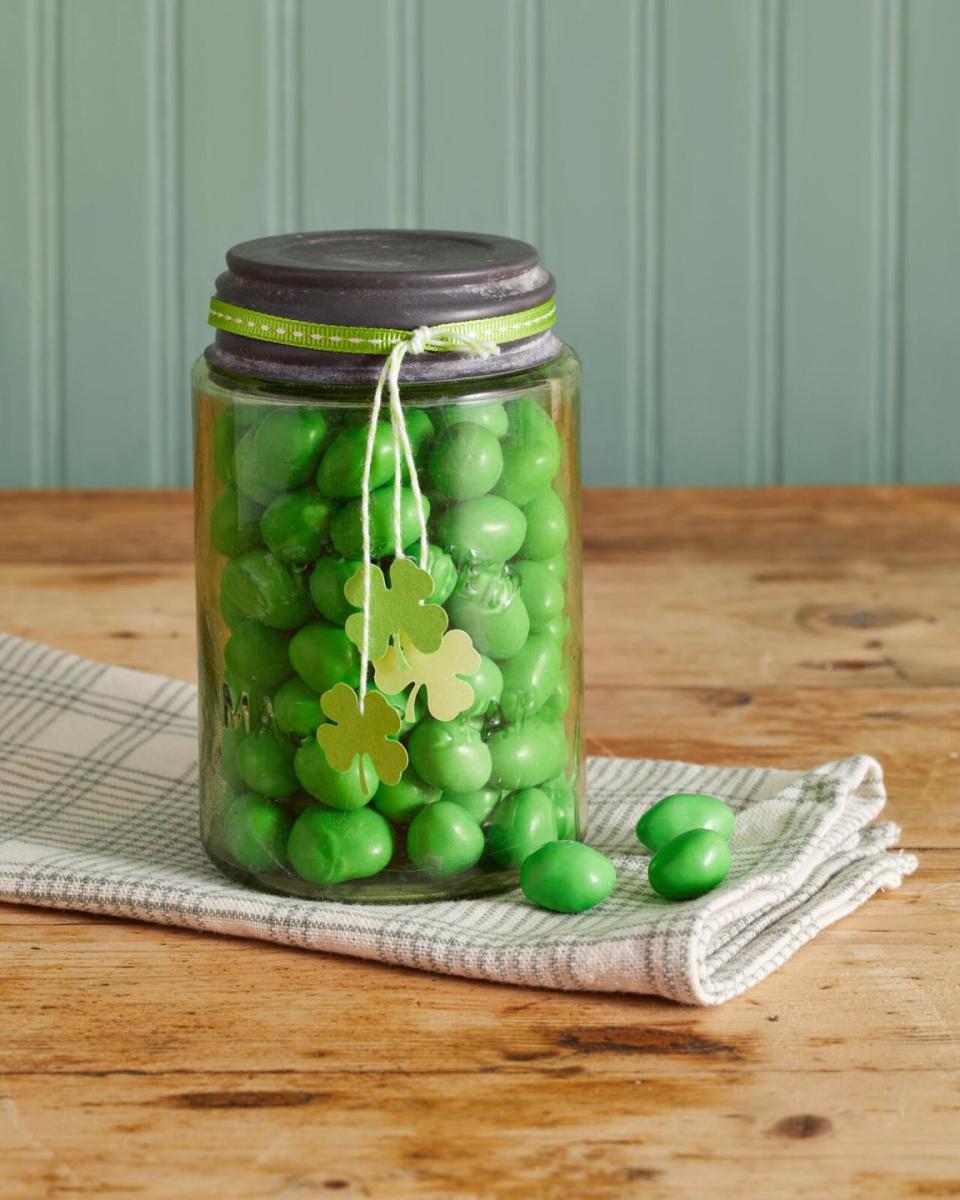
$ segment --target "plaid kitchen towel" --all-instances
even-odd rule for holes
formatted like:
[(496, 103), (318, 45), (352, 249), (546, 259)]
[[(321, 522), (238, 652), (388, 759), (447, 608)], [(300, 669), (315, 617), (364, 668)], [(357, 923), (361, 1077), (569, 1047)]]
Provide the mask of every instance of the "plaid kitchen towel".
[[(0, 635), (0, 899), (120, 916), (358, 956), (446, 973), (541, 987), (657, 994), (687, 1003), (718, 1004), (755, 985), (822, 929), (859, 906), (879, 888), (894, 888), (917, 864), (906, 852), (891, 852), (900, 832), (892, 822), (872, 823), (886, 803), (880, 766), (868, 756), (852, 757), (805, 772), (593, 757), (588, 763), (589, 841), (614, 859), (620, 880), (612, 896), (588, 913), (561, 916), (534, 908), (518, 890), (488, 898), (400, 905), (311, 902), (262, 894), (236, 885), (218, 874), (198, 846), (196, 692), (193, 685), (80, 659), (44, 646)], [(661, 901), (646, 883), (647, 856), (632, 832), (640, 812), (667, 793), (700, 790), (723, 798), (737, 811), (730, 876), (718, 889), (697, 900), (679, 904)]]

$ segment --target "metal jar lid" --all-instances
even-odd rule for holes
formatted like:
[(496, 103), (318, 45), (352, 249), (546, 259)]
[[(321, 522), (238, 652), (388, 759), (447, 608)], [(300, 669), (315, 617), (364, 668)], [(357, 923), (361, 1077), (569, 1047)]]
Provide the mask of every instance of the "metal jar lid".
[[(227, 269), (216, 281), (216, 299), (261, 313), (310, 322), (403, 329), (499, 316), (537, 306), (553, 297), (556, 284), (531, 244), (496, 235), (426, 230), (349, 230), (295, 233), (253, 240), (235, 246), (226, 254)], [(375, 378), (383, 364), (382, 356), (335, 353), (255, 340), (219, 329), (205, 353), (208, 363), (229, 373), (266, 380), (320, 384), (347, 383)], [(503, 345), (499, 355), (481, 361), (460, 351), (406, 357), (403, 379), (429, 381), (502, 374), (525, 369), (553, 359), (563, 348), (551, 331)]]

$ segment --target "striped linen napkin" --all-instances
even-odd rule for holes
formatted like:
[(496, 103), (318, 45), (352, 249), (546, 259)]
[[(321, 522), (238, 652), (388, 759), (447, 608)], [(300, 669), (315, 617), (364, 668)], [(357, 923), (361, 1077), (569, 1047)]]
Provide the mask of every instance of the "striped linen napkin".
[[(895, 888), (917, 865), (911, 854), (891, 851), (900, 834), (893, 822), (872, 823), (886, 803), (881, 767), (866, 755), (848, 758), (807, 772), (706, 766), (644, 760), (591, 758), (588, 763), (589, 841), (614, 859), (620, 880), (613, 894), (592, 912), (565, 916), (536, 909), (517, 891), (480, 899), (396, 905), (313, 902), (262, 894), (229, 882), (208, 862), (197, 839), (196, 690), (192, 685), (79, 658), (41, 645), (0, 634), (0, 899), (132, 918), (370, 958), (438, 972), (551, 988), (656, 994), (692, 1004), (720, 1004), (756, 984), (823, 928), (855, 909), (880, 888)], [(632, 833), (639, 813), (664, 795), (676, 791), (703, 791), (723, 798), (737, 811), (730, 876), (719, 888), (698, 900), (679, 904), (659, 900), (646, 881), (647, 856)]]

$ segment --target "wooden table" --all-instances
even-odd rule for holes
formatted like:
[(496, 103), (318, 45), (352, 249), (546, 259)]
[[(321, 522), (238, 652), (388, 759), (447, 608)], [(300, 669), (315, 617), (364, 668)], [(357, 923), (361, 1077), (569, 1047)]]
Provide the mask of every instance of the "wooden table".
[[(804, 766), (859, 750), (877, 755), (887, 767), (891, 813), (921, 857), (920, 873), (823, 934), (756, 990), (717, 1010), (695, 1010), (652, 999), (514, 989), (188, 932), (44, 910), (0, 906), (0, 1198), (47, 1197), (347, 1197), (516, 1200), (694, 1196), (853, 1197), (960, 1197), (958, 995), (960, 968), (960, 488), (594, 492), (586, 498), (587, 727), (591, 752)], [(190, 500), (167, 494), (10, 494), (0, 499), (0, 612), (6, 629), (99, 659), (194, 678)]]

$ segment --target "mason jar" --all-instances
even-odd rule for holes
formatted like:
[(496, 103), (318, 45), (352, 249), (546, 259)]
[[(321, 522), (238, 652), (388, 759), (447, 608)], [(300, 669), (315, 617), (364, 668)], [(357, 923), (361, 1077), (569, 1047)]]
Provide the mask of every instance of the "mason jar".
[(458, 233), (364, 230), (283, 235), (244, 243), (230, 250), (210, 308), (216, 338), (193, 368), (199, 674), (201, 835), (207, 853), (227, 876), (267, 891), (307, 898), (386, 902), (479, 895), (515, 886), (523, 859), (546, 842), (582, 837), (585, 817), (581, 716), (582, 688), (581, 544), (578, 457), (579, 362), (553, 334), (554, 282), (531, 245), (501, 237)]

